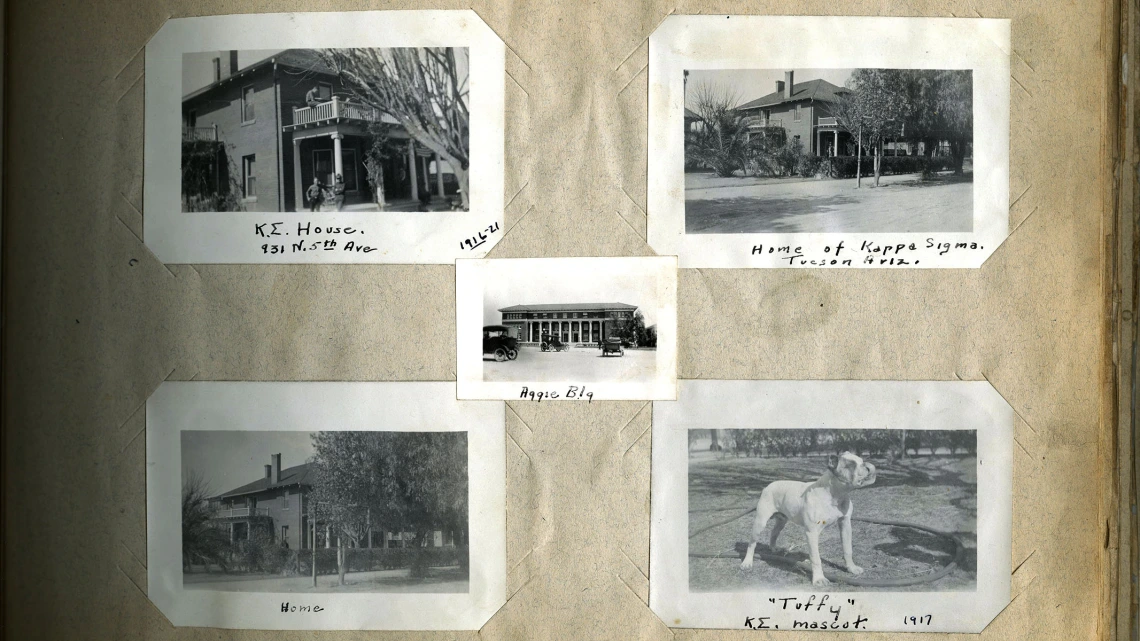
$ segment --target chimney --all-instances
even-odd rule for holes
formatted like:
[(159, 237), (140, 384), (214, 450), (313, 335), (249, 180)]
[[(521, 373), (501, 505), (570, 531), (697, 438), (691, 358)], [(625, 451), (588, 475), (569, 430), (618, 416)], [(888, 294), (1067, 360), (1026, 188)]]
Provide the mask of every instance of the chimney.
[(271, 479), (272, 477), (272, 466), (270, 465), (265, 465), (264, 468), (264, 478), (267, 479)]
[(776, 80), (776, 94), (784, 94), (785, 81)]
[(229, 58), (229, 75), (234, 75), (238, 70), (238, 50), (228, 50)]
[(784, 94), (785, 99), (790, 99), (793, 93), (794, 77), (794, 71), (785, 71), (785, 77), (784, 86), (785, 96)]
[(272, 454), (272, 482), (275, 484), (280, 482), (281, 464), (281, 453)]

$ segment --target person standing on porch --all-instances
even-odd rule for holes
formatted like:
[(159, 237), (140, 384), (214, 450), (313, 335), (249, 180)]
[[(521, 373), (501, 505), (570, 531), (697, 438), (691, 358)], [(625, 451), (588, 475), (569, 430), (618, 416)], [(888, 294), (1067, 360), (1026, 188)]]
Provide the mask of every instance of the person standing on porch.
[(308, 201), (310, 212), (318, 212), (323, 200), (323, 189), (318, 176), (314, 176), (313, 182), (306, 191), (306, 197)]
[(345, 184), (341, 174), (336, 174), (333, 190), (333, 201), (337, 211), (342, 211), (345, 199)]

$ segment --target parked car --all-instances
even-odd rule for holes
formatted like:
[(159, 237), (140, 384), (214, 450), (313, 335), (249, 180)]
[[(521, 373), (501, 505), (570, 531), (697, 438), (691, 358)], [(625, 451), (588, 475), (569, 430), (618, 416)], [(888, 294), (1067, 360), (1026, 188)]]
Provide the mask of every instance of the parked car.
[(518, 341), (510, 335), (511, 329), (500, 325), (483, 326), (483, 355), (492, 354), (498, 362), (516, 359), (518, 354)]
[(546, 333), (544, 333), (541, 338), (542, 338), (540, 349), (545, 352), (550, 351), (569, 351), (569, 345), (561, 341), (557, 336)]
[(611, 354), (617, 354), (619, 357), (624, 355), (623, 341), (620, 338), (612, 337), (606, 340), (602, 347), (602, 355), (607, 356)]

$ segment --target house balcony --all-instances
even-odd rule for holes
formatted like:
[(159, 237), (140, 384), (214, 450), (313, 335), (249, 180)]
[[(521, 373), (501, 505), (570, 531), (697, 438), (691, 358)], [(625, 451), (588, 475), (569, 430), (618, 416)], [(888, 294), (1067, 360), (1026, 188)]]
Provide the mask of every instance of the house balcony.
[(246, 518), (257, 517), (269, 517), (269, 508), (233, 507), (235, 508), (220, 508), (214, 512), (214, 518), (219, 519)]
[(370, 106), (341, 99), (334, 96), (330, 101), (317, 104), (313, 106), (295, 109), (293, 113), (293, 124), (284, 126), (286, 130), (313, 127), (318, 127), (341, 122), (352, 123), (367, 123), (385, 121), (379, 111)]
[(200, 127), (184, 126), (182, 132), (182, 138), (183, 142), (197, 142), (201, 141), (216, 142), (219, 140), (217, 126), (215, 125), (208, 127)]
[(819, 117), (818, 120), (817, 126), (822, 128), (837, 129), (842, 129), (844, 128), (840, 125), (835, 117)]
[(761, 116), (754, 116), (750, 117), (746, 117), (743, 121), (744, 126), (749, 129), (758, 129), (770, 127), (783, 127), (782, 119), (776, 118), (765, 118)]

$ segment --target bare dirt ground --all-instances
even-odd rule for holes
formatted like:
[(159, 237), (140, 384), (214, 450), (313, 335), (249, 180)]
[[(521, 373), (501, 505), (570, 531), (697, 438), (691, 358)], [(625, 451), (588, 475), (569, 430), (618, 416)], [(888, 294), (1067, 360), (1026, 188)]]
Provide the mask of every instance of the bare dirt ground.
[(656, 350), (626, 348), (622, 357), (614, 355), (603, 357), (601, 351), (595, 347), (583, 348), (572, 347), (566, 352), (543, 352), (537, 347), (523, 346), (515, 361), (496, 362), (490, 355), (483, 357), (483, 380), (489, 382), (531, 381), (536, 382), (627, 382), (650, 381), (656, 376)]
[(880, 177), (880, 187), (872, 187), (873, 178), (864, 178), (861, 188), (855, 189), (855, 179), (809, 180), (794, 178), (686, 178), (686, 233), (699, 234), (726, 233), (852, 233), (969, 232), (973, 229), (973, 191), (972, 174), (962, 177), (942, 175), (924, 180), (917, 174)]
[[(972, 591), (976, 589), (976, 458), (942, 455), (898, 460), (893, 463), (871, 459), (878, 469), (876, 484), (853, 492), (854, 516), (913, 523), (955, 534), (967, 548), (964, 562), (945, 577), (929, 583), (891, 588), (858, 587), (833, 583), (826, 591)], [(691, 591), (744, 591), (752, 589), (778, 589), (820, 591), (811, 584), (806, 537), (802, 528), (790, 522), (778, 539), (786, 561), (758, 558), (749, 571), (739, 567), (749, 540), (754, 517), (753, 513), (690, 538), (689, 578)], [(724, 458), (702, 451), (689, 460), (689, 533), (754, 508), (764, 486), (775, 480), (814, 481), (825, 467), (822, 457), (750, 458)], [(861, 578), (898, 578), (933, 573), (953, 559), (954, 545), (944, 538), (915, 529), (854, 522), (853, 527), (853, 560), (866, 571)], [(846, 577), (838, 525), (824, 529), (820, 548), (825, 570)], [(768, 524), (756, 552), (767, 552), (772, 523)]]
[(257, 574), (217, 574), (195, 573), (183, 575), (183, 589), (234, 592), (299, 593), (344, 593), (367, 592), (406, 593), (465, 593), (469, 591), (469, 581), (466, 574), (457, 567), (446, 568), (431, 568), (429, 576), (421, 579), (409, 578), (407, 569), (346, 573), (346, 585), (340, 587), (337, 575), (318, 575), (318, 586), (313, 588), (311, 576), (288, 576)]

